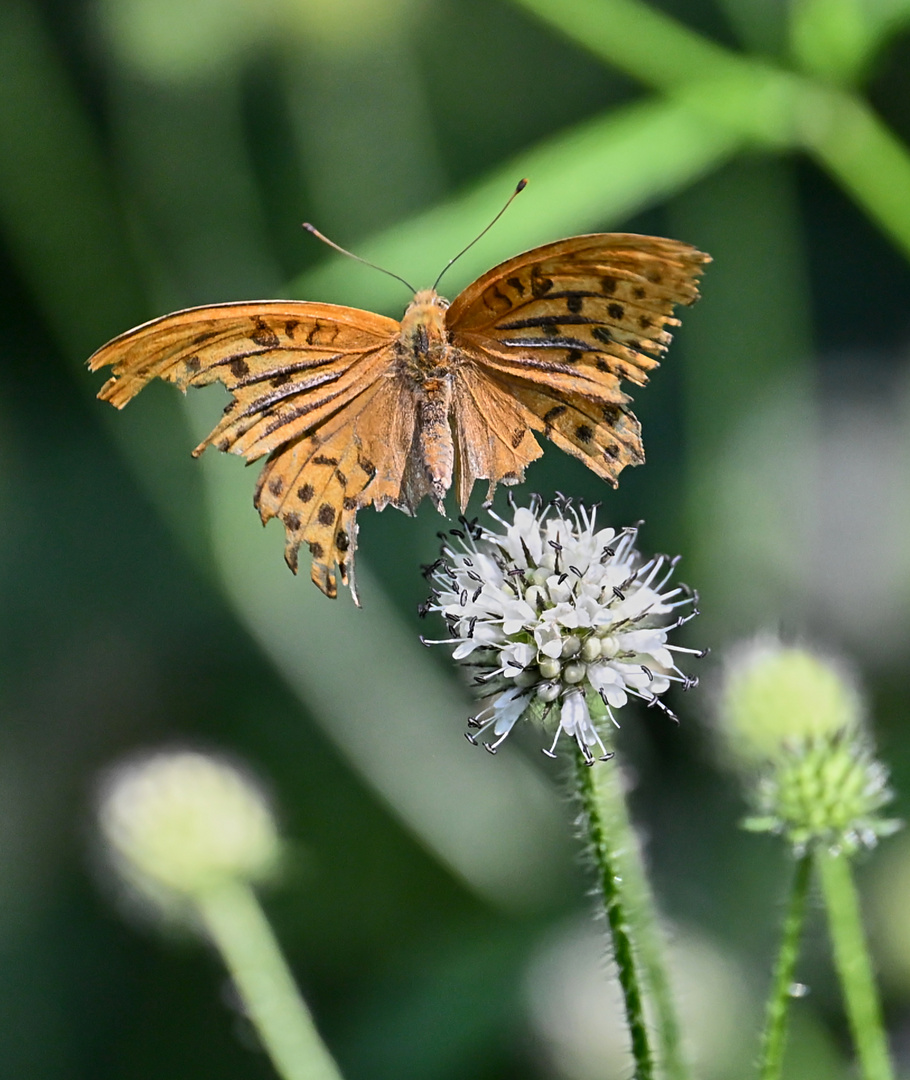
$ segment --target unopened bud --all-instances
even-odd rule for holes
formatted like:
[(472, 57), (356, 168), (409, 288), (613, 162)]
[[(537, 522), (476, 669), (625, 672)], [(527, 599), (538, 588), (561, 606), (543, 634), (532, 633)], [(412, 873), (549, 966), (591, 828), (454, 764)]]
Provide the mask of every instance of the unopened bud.
[(118, 871), (144, 894), (162, 902), (168, 894), (199, 895), (229, 880), (259, 881), (273, 873), (279, 857), (279, 840), (275, 824), (263, 794), (240, 770), (217, 758), (190, 750), (154, 754), (115, 769), (105, 785), (99, 805), (99, 822)]

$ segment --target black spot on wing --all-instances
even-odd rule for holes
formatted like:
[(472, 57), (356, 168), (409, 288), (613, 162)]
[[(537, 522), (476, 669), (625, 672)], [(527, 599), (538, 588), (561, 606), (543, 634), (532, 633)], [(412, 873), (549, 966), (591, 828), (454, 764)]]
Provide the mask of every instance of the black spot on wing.
[(257, 318), (255, 330), (248, 336), (254, 343), (265, 348), (277, 348), (280, 343), (278, 336), (261, 318)]
[(536, 299), (548, 294), (553, 287), (554, 283), (552, 279), (543, 275), (539, 268), (535, 266), (531, 274), (531, 290), (532, 294)]

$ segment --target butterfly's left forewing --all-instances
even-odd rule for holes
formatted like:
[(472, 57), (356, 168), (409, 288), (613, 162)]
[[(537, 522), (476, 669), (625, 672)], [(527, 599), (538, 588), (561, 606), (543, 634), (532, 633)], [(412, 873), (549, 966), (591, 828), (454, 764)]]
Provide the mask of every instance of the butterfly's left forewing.
[(263, 301), (188, 309), (147, 323), (109, 342), (88, 361), (92, 371), (111, 365), (113, 374), (98, 396), (121, 408), (154, 377), (175, 383), (182, 389), (221, 381), (233, 396), (219, 425), (193, 452), (197, 455), (208, 445), (246, 457), (249, 462), (270, 453), (254, 498), (264, 520), (278, 515), (287, 527), (286, 560), (296, 571), (298, 547), (305, 541), (313, 556), (313, 579), (328, 596), (336, 595), (335, 563), (345, 584), (349, 580), (356, 541), (356, 511), (375, 499), (363, 492), (375, 477), (370, 445), (383, 424), (371, 421), (380, 392), (385, 391), (400, 324), (381, 315), (335, 305), (286, 301)]
[(709, 257), (688, 245), (667, 239), (629, 234), (591, 234), (536, 248), (497, 266), (464, 290), (450, 305), (446, 320), (455, 346), (466, 359), (466, 367), (482, 371), (492, 386), (506, 390), (525, 411), (527, 427), (541, 432), (613, 484), (622, 467), (644, 461), (637, 420), (626, 405), (631, 400), (619, 386), (623, 378), (642, 386), (671, 341), (667, 328), (679, 324), (672, 314), (674, 305), (692, 303), (698, 296), (696, 281)]

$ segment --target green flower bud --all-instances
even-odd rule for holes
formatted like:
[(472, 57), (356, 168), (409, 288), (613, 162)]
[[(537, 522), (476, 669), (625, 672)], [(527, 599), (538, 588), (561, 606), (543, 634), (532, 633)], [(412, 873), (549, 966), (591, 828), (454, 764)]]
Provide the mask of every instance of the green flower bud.
[(180, 751), (155, 754), (115, 769), (104, 788), (99, 807), (100, 827), (118, 871), (145, 896), (164, 906), (183, 897), (197, 896), (230, 880), (260, 881), (276, 870), (279, 854), (279, 837), (265, 798), (252, 782), (236, 768), (216, 758), (196, 752)]
[(862, 719), (862, 704), (855, 685), (836, 664), (801, 647), (787, 646), (772, 638), (759, 638), (736, 650), (727, 664), (721, 695), (719, 714), (722, 729), (731, 750), (744, 764), (773, 758), (785, 744), (806, 739), (831, 737), (844, 730), (859, 730)]
[(721, 728), (736, 764), (745, 772), (755, 813), (743, 823), (747, 829), (783, 834), (799, 852), (816, 843), (848, 855), (894, 831), (898, 823), (881, 818), (878, 813), (891, 798), (885, 768), (876, 759), (863, 720), (863, 704), (856, 685), (836, 663), (799, 646), (786, 646), (773, 638), (762, 638), (741, 647), (727, 664), (719, 708)]

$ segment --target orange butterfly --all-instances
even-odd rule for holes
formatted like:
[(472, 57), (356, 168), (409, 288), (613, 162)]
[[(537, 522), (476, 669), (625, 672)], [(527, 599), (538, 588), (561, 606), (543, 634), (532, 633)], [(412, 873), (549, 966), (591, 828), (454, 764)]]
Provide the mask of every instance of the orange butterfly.
[(264, 522), (278, 515), (286, 527), (285, 561), (296, 572), (300, 544), (306, 541), (312, 556), (312, 580), (329, 598), (337, 595), (336, 569), (358, 603), (353, 574), (358, 510), (373, 503), (379, 511), (389, 503), (410, 514), (428, 494), (440, 511), (454, 476), (459, 505), (464, 510), (476, 479), (489, 480), (489, 498), (498, 482), (517, 483), (542, 451), (532, 432), (539, 431), (613, 485), (624, 466), (644, 462), (639, 425), (619, 384), (622, 377), (642, 386), (670, 342), (673, 304), (692, 304), (698, 297), (697, 280), (710, 257), (688, 245), (659, 237), (607, 233), (571, 237), (527, 251), (491, 269), (449, 303), (432, 289), (417, 291), (400, 322), (366, 311), (324, 303), (275, 300), (220, 304), (183, 310), (148, 322), (113, 339), (89, 359), (90, 370), (114, 367), (98, 396), (120, 409), (156, 376), (183, 389), (221, 381), (233, 396), (221, 422), (193, 452), (196, 457), (209, 445), (255, 460), (268, 454), (253, 500)]

